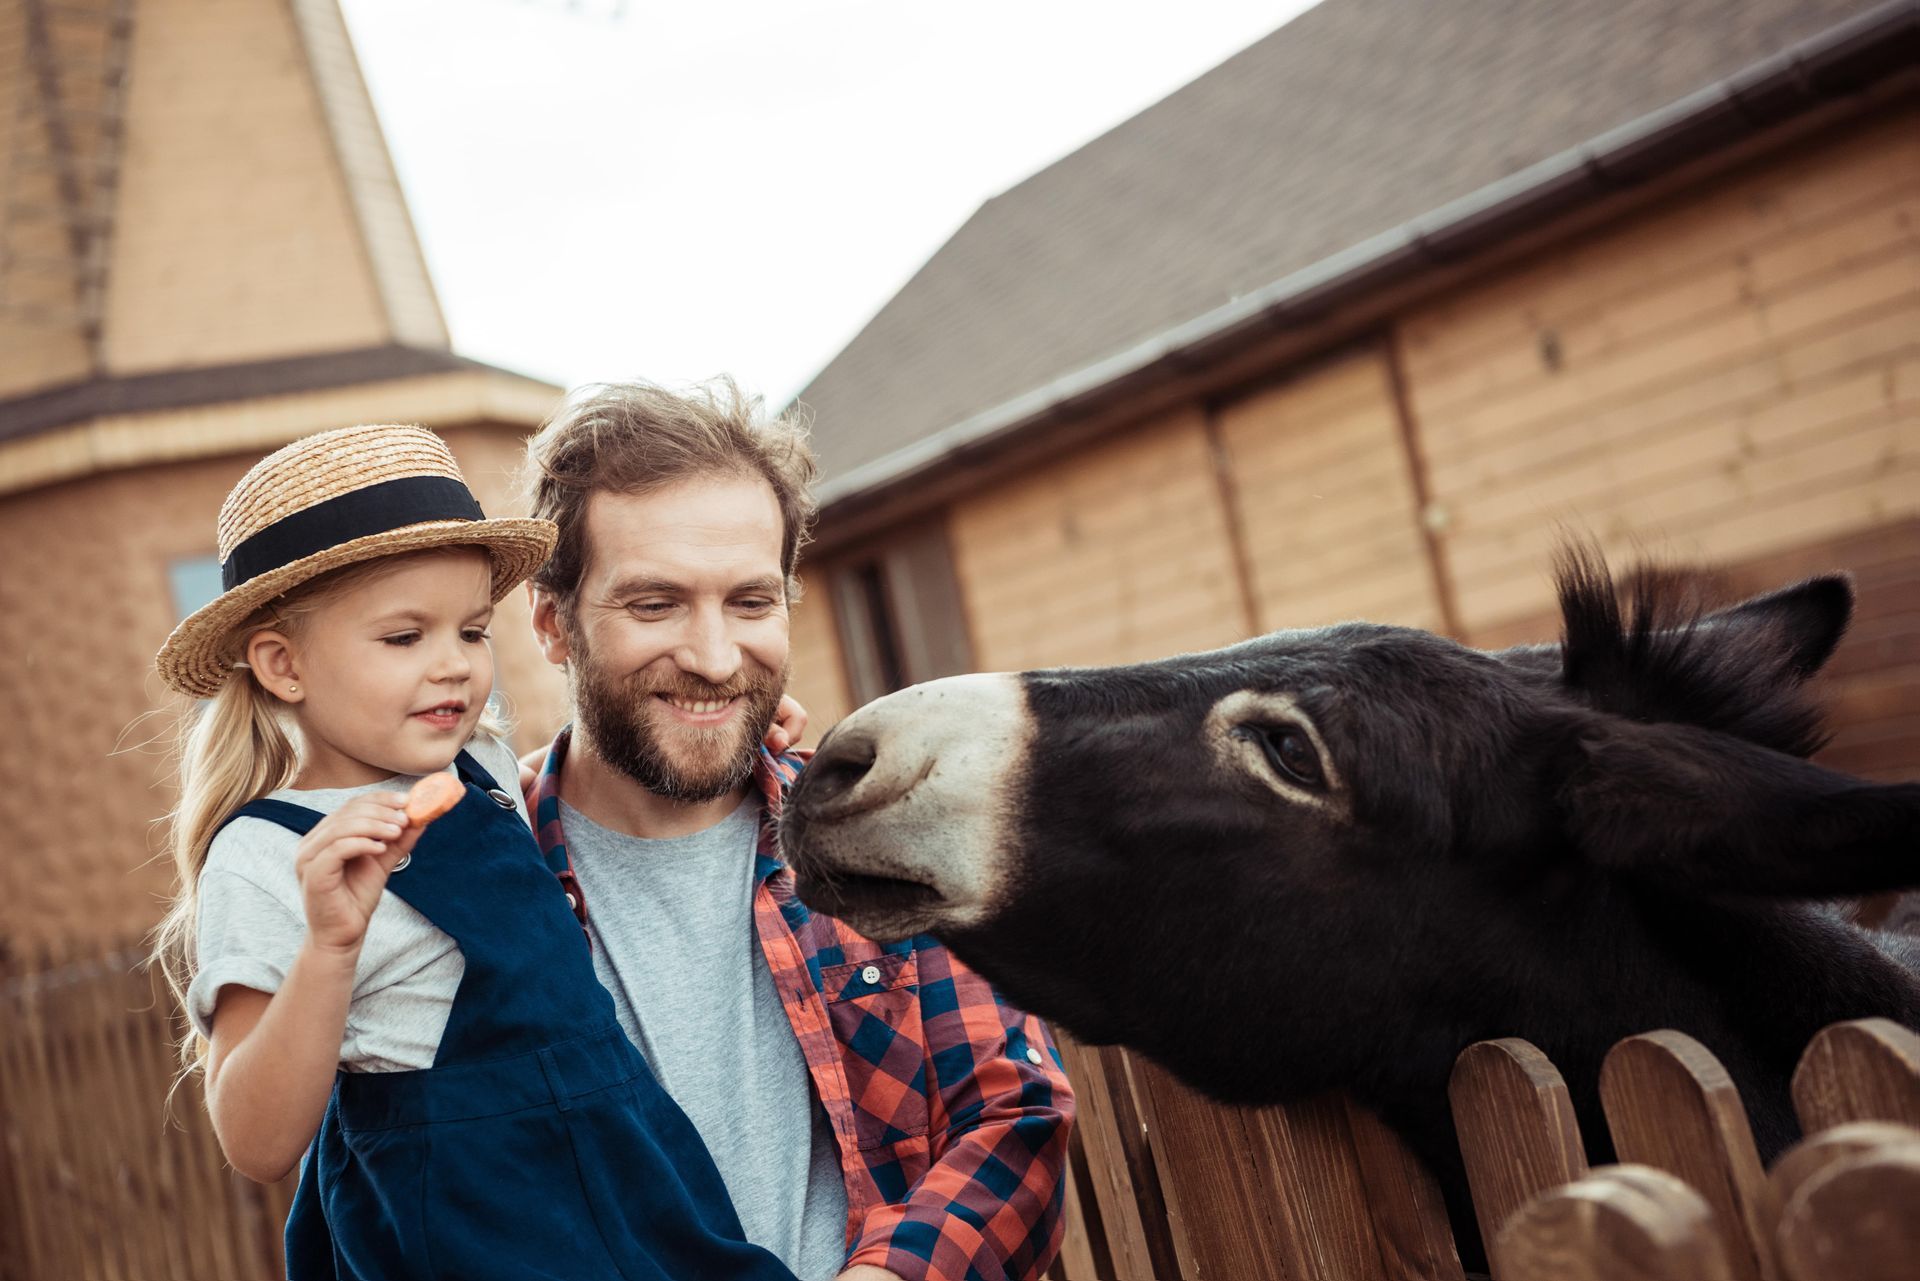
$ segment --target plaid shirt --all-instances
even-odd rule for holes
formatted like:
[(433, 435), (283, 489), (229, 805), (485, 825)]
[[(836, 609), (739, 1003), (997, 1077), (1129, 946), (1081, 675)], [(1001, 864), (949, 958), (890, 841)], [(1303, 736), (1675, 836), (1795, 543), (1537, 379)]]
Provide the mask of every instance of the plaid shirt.
[[(755, 864), (754, 917), (760, 944), (839, 1146), (849, 1205), (847, 1265), (876, 1264), (912, 1281), (1008, 1281), (1038, 1277), (1057, 1253), (1073, 1096), (1058, 1055), (1040, 1021), (1004, 1003), (986, 982), (928, 936), (886, 945), (866, 939), (835, 919), (810, 910), (795, 897), (792, 872), (777, 857), (776, 816), (806, 754), (774, 756), (762, 748), (755, 779), (767, 805)], [(586, 909), (570, 867), (560, 820), (559, 783), (570, 730), (563, 729), (552, 744), (530, 801), (539, 843), (571, 894), (584, 924)]]

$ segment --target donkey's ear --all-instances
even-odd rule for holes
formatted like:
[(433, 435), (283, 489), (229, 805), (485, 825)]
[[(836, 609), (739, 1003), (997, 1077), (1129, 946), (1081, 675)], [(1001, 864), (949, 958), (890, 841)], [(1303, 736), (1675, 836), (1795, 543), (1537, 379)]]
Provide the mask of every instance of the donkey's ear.
[(1565, 742), (1557, 802), (1575, 846), (1596, 865), (1684, 891), (1820, 898), (1920, 887), (1920, 784), (1873, 784), (1731, 736), (1690, 725), (1634, 722), (1611, 716), (1587, 716)]
[(1822, 576), (1749, 600), (1709, 615), (1701, 624), (1717, 645), (1730, 645), (1749, 656), (1756, 667), (1800, 680), (1812, 676), (1831, 658), (1850, 622), (1855, 600), (1851, 576), (1841, 573)]

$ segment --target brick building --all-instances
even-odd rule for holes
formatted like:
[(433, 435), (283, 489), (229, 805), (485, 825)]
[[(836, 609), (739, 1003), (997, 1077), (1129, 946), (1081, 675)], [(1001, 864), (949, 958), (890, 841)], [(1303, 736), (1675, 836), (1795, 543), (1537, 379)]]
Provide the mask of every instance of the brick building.
[[(455, 356), (335, 0), (27, 0), (0, 14), (0, 362), (0, 654), (0, 703), (10, 730), (0, 741), (0, 773), (11, 781), (0, 807), (8, 856), (0, 865), (0, 957), (126, 944), (153, 924), (171, 876), (153, 820), (171, 804), (165, 757), (177, 704), (150, 673), (151, 656), (177, 619), (218, 590), (213, 518), (229, 486), (263, 453), (309, 432), (364, 421), (418, 421), (444, 432), (487, 509), (503, 511), (523, 438), (557, 402), (559, 388)], [(501, 684), (530, 723), (550, 721), (560, 687), (537, 656), (515, 600), (499, 633)]]
[(1834, 764), (1876, 776), (1920, 776), (1920, 6), (1849, 0), (1647, 0), (1405, 5), (1398, 0), (1331, 0), (982, 207), (803, 392), (826, 468), (825, 509), (807, 575), (815, 608), (798, 623), (797, 690), (821, 725), (888, 688), (952, 671), (1120, 662), (1221, 645), (1260, 631), (1360, 617), (1432, 628), (1482, 646), (1553, 635), (1547, 558), (1560, 526), (1590, 530), (1617, 562), (1639, 551), (1722, 566), (1736, 589), (1843, 566), (1859, 577), (1861, 616), (1836, 663)]

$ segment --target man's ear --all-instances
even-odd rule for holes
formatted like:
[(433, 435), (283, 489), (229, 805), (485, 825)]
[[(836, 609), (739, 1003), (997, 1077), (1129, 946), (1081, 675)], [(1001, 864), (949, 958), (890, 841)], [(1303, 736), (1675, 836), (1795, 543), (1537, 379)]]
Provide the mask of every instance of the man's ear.
[(246, 661), (258, 683), (284, 702), (297, 703), (304, 701), (305, 692), (301, 685), (300, 664), (292, 640), (285, 634), (272, 628), (254, 632), (248, 639), (244, 651)]
[(527, 588), (535, 637), (545, 659), (554, 666), (564, 666), (572, 654), (561, 606), (552, 592), (529, 581)]
[(1721, 733), (1685, 724), (1636, 722), (1600, 715), (1585, 717), (1567, 741), (1557, 799), (1566, 828), (1582, 855), (1598, 866), (1688, 892), (1819, 898), (1863, 894), (1920, 886), (1920, 784), (1875, 784)]

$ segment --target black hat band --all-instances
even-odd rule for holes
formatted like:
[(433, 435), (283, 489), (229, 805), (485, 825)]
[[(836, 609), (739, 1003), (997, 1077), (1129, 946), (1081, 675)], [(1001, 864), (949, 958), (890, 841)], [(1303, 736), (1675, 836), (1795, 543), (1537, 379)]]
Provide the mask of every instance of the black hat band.
[(227, 591), (263, 574), (349, 541), (430, 521), (484, 519), (484, 512), (463, 482), (443, 476), (415, 476), (379, 482), (312, 505), (276, 521), (238, 544), (222, 564), (222, 584)]

